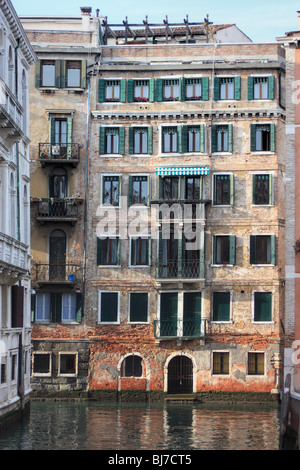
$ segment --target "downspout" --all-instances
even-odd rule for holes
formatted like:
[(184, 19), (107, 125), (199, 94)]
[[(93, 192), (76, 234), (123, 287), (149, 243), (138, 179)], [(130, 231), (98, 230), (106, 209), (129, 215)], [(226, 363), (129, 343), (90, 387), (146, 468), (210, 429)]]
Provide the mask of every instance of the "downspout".
[(86, 275), (87, 245), (87, 207), (88, 187), (89, 155), (89, 135), (90, 113), (89, 109), (90, 105), (90, 80), (87, 74), (87, 111), (86, 130), (86, 134), (85, 165), (85, 186), (84, 209), (84, 258), (83, 281), (83, 314), (84, 312), (85, 302), (86, 280)]
[[(20, 240), (20, 197), (19, 172), (19, 145), (17, 141), (16, 146), (16, 152), (17, 174), (17, 238), (19, 242)], [(20, 39), (19, 37), (17, 41), (17, 45), (15, 48), (15, 96), (17, 100), (18, 98), (18, 56), (17, 52), (20, 46)]]

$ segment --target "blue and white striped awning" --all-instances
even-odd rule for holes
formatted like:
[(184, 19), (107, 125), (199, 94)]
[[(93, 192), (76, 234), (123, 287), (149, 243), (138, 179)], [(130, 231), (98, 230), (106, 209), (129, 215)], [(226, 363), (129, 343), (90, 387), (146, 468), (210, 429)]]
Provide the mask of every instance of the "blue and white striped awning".
[(162, 176), (184, 175), (208, 175), (209, 173), (209, 167), (158, 167), (160, 168), (156, 168), (156, 174)]

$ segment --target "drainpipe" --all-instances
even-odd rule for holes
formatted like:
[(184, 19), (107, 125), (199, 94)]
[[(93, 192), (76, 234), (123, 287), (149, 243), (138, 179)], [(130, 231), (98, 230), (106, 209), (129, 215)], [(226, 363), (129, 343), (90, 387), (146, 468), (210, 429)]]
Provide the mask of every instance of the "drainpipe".
[(89, 109), (90, 103), (90, 80), (87, 74), (87, 109), (86, 132), (86, 138), (85, 161), (85, 186), (84, 209), (84, 258), (83, 281), (83, 311), (84, 313), (85, 303), (86, 277), (86, 263), (87, 255), (86, 251), (87, 243), (87, 204), (88, 190), (88, 186), (89, 154), (88, 155), (89, 149), (89, 133), (90, 113)]
[[(16, 150), (17, 172), (17, 238), (20, 242), (20, 197), (19, 176), (19, 145), (20, 144), (16, 143)], [(19, 37), (17, 41), (17, 45), (15, 48), (15, 95), (18, 100), (18, 50), (20, 46), (20, 39)]]

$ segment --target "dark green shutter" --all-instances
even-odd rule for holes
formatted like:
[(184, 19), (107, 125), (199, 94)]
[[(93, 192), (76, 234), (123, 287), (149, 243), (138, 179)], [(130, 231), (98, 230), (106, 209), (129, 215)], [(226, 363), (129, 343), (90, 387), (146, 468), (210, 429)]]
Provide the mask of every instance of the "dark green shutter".
[(116, 322), (118, 319), (118, 293), (114, 292), (102, 292), (101, 295), (101, 321), (104, 322)]
[(134, 100), (134, 81), (133, 79), (129, 79), (128, 82), (128, 93), (127, 98), (128, 102), (133, 102)]
[(206, 125), (202, 124), (200, 126), (200, 152), (204, 153), (205, 151), (205, 126)]
[(188, 127), (187, 125), (183, 125), (182, 128), (182, 143), (181, 141), (182, 147), (182, 153), (184, 153), (188, 152)]
[(213, 295), (213, 320), (216, 321), (229, 321), (230, 319), (230, 292), (214, 292)]
[(67, 121), (67, 157), (68, 159), (72, 157), (72, 149), (73, 131), (73, 118), (68, 118)]
[(55, 86), (58, 88), (62, 87), (61, 86), (61, 61), (59, 60), (55, 60)]
[(156, 101), (158, 102), (162, 102), (163, 100), (163, 79), (159, 78), (157, 79), (156, 80)]
[(86, 60), (82, 60), (81, 63), (81, 88), (86, 88), (86, 84), (87, 66), (87, 62)]
[(102, 262), (103, 256), (103, 240), (99, 238), (97, 238), (97, 266), (102, 265), (103, 261)]
[(160, 318), (161, 326), (160, 330), (161, 336), (177, 336), (177, 320), (178, 298), (178, 293), (161, 293), (161, 299)]
[(99, 79), (98, 84), (98, 102), (104, 102), (105, 100), (105, 91), (106, 81), (103, 79)]
[(131, 293), (130, 296), (130, 322), (147, 322), (148, 316), (148, 294), (146, 293)]
[(119, 130), (119, 148), (118, 153), (124, 155), (125, 151), (125, 129), (124, 127), (120, 127)]
[(270, 76), (269, 78), (268, 76), (268, 97), (271, 101), (272, 100), (275, 98), (275, 78), (274, 76)]
[(201, 311), (201, 292), (190, 292), (184, 293), (183, 308), (183, 336), (194, 336), (200, 333)]
[(219, 77), (214, 77), (214, 100), (219, 100), (220, 98), (220, 81)]
[(131, 175), (129, 176), (128, 187), (128, 206), (131, 206), (132, 205), (132, 201), (133, 185), (133, 176)]
[(155, 81), (154, 79), (150, 79), (149, 82), (149, 102), (154, 102), (154, 93), (155, 85)]
[(275, 136), (275, 124), (270, 124), (270, 151), (275, 152), (276, 147)]
[(99, 144), (99, 154), (105, 154), (105, 129), (104, 127), (100, 127)]
[(248, 77), (248, 100), (253, 100), (254, 98), (254, 77)]
[(31, 297), (31, 322), (34, 322), (35, 321), (36, 307), (36, 294), (32, 294)]
[(241, 96), (241, 77), (235, 77), (234, 80), (234, 96), (235, 100), (240, 100)]
[(76, 320), (79, 324), (80, 323), (82, 319), (83, 301), (83, 294), (81, 293), (77, 293), (76, 296)]
[(228, 151), (232, 153), (233, 151), (233, 126), (234, 125), (230, 124), (228, 126)]
[(120, 82), (120, 102), (125, 103), (126, 101), (126, 79), (121, 79)]
[(229, 175), (230, 181), (230, 205), (233, 205), (234, 203), (234, 175), (232, 174)]
[(177, 151), (178, 153), (182, 153), (182, 126), (177, 126)]
[(135, 128), (131, 127), (129, 129), (129, 154), (134, 154), (134, 129)]
[(41, 86), (41, 60), (37, 60), (35, 66), (35, 84), (36, 88), (42, 87)]
[(231, 265), (235, 265), (236, 263), (236, 237), (231, 235), (229, 237), (229, 264)]
[(153, 130), (152, 126), (148, 126), (148, 143), (147, 141), (148, 147), (148, 154), (152, 154), (153, 152)]
[(254, 235), (250, 235), (250, 264), (256, 264), (256, 236)]
[(211, 132), (211, 152), (213, 153), (217, 151), (217, 127), (216, 125), (212, 125)]
[(251, 146), (251, 150), (253, 153), (256, 149), (256, 126), (255, 124), (251, 124), (250, 127), (250, 132)]
[(183, 101), (185, 101), (186, 97), (186, 84), (185, 77), (182, 77), (181, 79), (181, 83), (180, 87), (181, 93), (180, 99)]
[(51, 144), (55, 144), (56, 143), (55, 140), (55, 118), (51, 117), (53, 118), (50, 118), (50, 142)]
[(207, 101), (209, 98), (209, 78), (207, 77), (203, 77), (202, 80), (202, 100)]
[(276, 263), (276, 237), (275, 235), (271, 235), (271, 259), (270, 261), (272, 265), (275, 265)]
[(254, 312), (254, 321), (271, 321), (272, 317), (272, 293), (270, 292), (255, 292), (254, 295), (255, 296), (254, 301), (255, 305)]
[(62, 293), (51, 293), (50, 296), (50, 306), (51, 318), (52, 322), (56, 322), (57, 323), (61, 322), (62, 299)]
[(65, 60), (61, 60), (60, 63), (60, 86), (61, 88), (65, 88), (67, 85), (67, 61)]

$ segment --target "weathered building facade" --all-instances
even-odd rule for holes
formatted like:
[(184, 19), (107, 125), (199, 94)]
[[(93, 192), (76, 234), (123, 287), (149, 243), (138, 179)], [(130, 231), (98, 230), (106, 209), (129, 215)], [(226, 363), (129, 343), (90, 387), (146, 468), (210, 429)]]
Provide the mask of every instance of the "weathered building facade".
[[(125, 21), (123, 27), (110, 26), (104, 18), (90, 16), (90, 9), (82, 9), (82, 20), (58, 18), (54, 22), (30, 18), (21, 19), (39, 59), (31, 80), (31, 118), (35, 125), (32, 135), (32, 280), (36, 293), (33, 299), (32, 366), (32, 387), (37, 390), (95, 390), (115, 396), (128, 392), (157, 395), (214, 391), (279, 393), (280, 387), (280, 366), (282, 354), (281, 325), (284, 320), (284, 229), (285, 123), (284, 102), (285, 64), (284, 50), (279, 44), (254, 44), (234, 25), (214, 26), (208, 20), (201, 24), (170, 25), (167, 20), (159, 27), (145, 21), (143, 27), (134, 29)], [(68, 86), (68, 73), (79, 80), (79, 61), (81, 82)], [(78, 160), (75, 151), (77, 143), (81, 146)], [(76, 272), (68, 268), (76, 264)]]
[(0, 112), (0, 427), (5, 426), (8, 420), (16, 417), (18, 413), (23, 411), (29, 399), (31, 389), (30, 384), (30, 336), (31, 332), (30, 309), (30, 225), (29, 202), (30, 194), (29, 133), (29, 68), (35, 61), (35, 54), (27, 38), (13, 6), (9, 0), (0, 1), (0, 87), (1, 91)]

